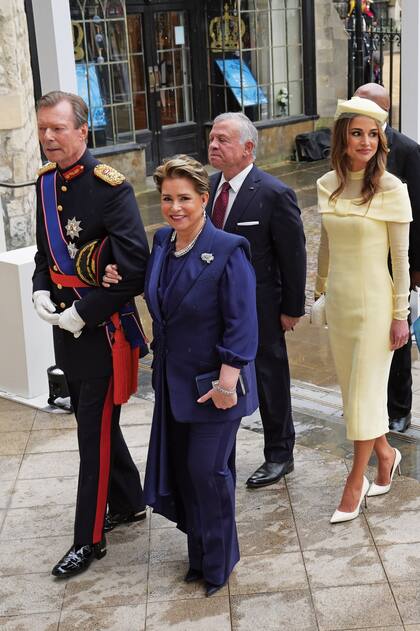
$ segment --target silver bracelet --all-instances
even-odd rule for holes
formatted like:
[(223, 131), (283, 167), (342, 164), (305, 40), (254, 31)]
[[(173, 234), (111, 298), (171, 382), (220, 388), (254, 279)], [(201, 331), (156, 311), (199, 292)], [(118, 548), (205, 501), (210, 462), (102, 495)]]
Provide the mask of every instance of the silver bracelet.
[(212, 385), (213, 389), (222, 394), (228, 396), (234, 396), (236, 393), (236, 388), (231, 390), (224, 388), (223, 387), (219, 385), (219, 380), (214, 380), (216, 381), (212, 381)]

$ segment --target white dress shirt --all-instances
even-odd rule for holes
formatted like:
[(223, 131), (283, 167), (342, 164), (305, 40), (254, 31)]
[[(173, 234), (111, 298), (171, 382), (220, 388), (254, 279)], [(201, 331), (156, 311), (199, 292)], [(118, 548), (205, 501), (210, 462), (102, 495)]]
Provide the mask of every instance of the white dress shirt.
[[(229, 215), (231, 209), (238, 193), (243, 183), (247, 176), (253, 168), (253, 163), (251, 163), (230, 180), (229, 181), (230, 188), (229, 191), (229, 197), (223, 225), (224, 226)], [(212, 209), (213, 210), (215, 202), (219, 195), (223, 184), (227, 181), (222, 172), (222, 174), (214, 199)]]

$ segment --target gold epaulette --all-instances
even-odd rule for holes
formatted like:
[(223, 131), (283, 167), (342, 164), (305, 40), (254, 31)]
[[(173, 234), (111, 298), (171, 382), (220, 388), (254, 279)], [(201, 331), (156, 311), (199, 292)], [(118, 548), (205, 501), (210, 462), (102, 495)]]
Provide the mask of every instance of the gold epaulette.
[(112, 167), (105, 164), (101, 163), (94, 168), (94, 172), (95, 176), (101, 179), (106, 182), (112, 186), (117, 186), (123, 183), (126, 179), (124, 175), (120, 173)]
[(38, 170), (38, 177), (48, 172), (56, 169), (57, 165), (55, 162), (49, 162), (44, 165)]

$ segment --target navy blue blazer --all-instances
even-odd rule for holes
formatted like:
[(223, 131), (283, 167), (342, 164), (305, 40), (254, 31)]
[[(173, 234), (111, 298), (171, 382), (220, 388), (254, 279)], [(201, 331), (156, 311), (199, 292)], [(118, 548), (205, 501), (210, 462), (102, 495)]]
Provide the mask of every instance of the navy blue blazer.
[[(249, 260), (249, 245), (245, 239), (224, 232), (215, 228), (208, 220), (194, 247), (188, 255), (182, 268), (169, 282), (161, 303), (158, 290), (162, 268), (168, 248), (172, 229), (164, 227), (155, 234), (152, 252), (147, 271), (145, 285), (145, 298), (153, 320), (153, 341), (152, 346), (154, 354), (153, 381), (156, 397), (162, 397), (167, 390), (173, 417), (180, 422), (201, 422), (234, 420), (250, 414), (258, 408), (254, 363), (258, 342), (255, 291), (255, 275)], [(213, 404), (205, 405), (196, 403), (199, 397), (195, 379), (197, 375), (220, 369), (222, 363), (243, 367), (249, 387), (248, 395), (238, 397), (238, 404), (228, 410), (219, 410)], [(201, 257), (204, 253), (211, 257)]]
[(413, 220), (410, 225), (410, 236), (409, 259), (411, 271), (420, 271), (420, 145), (412, 139), (387, 125), (385, 133), (387, 138), (389, 151), (387, 159), (387, 170), (398, 177), (407, 184), (413, 215)]
[[(305, 247), (305, 237), (300, 212), (294, 191), (275, 177), (253, 166), (239, 190), (224, 227), (225, 231), (245, 237), (250, 242), (252, 261), (256, 274), (257, 288), (257, 305), (259, 324), (259, 336), (260, 344), (270, 345), (278, 337), (280, 313), (296, 317), (304, 315), (305, 309), (306, 254)], [(210, 216), (214, 198), (222, 173), (211, 175), (211, 192), (207, 210)]]

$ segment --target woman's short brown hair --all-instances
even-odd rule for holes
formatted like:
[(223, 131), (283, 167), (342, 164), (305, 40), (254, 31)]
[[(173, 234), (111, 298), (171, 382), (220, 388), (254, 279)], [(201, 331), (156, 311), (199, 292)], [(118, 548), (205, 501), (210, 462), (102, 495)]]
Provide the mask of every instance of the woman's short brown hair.
[(166, 160), (155, 170), (153, 177), (157, 188), (161, 193), (163, 181), (168, 178), (185, 178), (190, 180), (195, 191), (200, 195), (209, 192), (209, 177), (207, 172), (201, 163), (187, 155), (182, 154)]
[[(356, 114), (340, 116), (335, 122), (333, 130), (332, 142), (331, 159), (332, 168), (335, 170), (340, 184), (330, 197), (330, 201), (336, 200), (344, 189), (347, 179), (347, 173), (350, 169), (351, 165), (347, 152), (349, 127), (351, 120), (361, 115)], [(379, 139), (378, 148), (375, 154), (369, 161), (366, 166), (362, 188), (362, 204), (370, 202), (378, 189), (379, 181), (385, 170), (388, 151), (386, 136), (381, 126), (376, 120), (372, 119), (377, 126)]]

